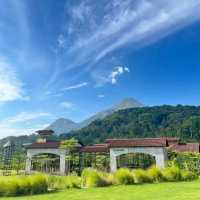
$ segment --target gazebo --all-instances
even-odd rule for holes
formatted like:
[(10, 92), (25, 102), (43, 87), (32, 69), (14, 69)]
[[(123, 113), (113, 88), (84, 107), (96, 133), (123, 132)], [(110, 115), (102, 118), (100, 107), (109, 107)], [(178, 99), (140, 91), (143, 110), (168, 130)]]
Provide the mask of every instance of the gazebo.
[(61, 149), (60, 146), (60, 142), (51, 139), (53, 132), (52, 130), (39, 130), (41, 131), (37, 131), (39, 138), (36, 143), (34, 143), (27, 147), (27, 152), (26, 167), (26, 171), (27, 173), (31, 173), (32, 169), (32, 163), (34, 156), (47, 154), (48, 155), (55, 155), (59, 157), (59, 172), (62, 176), (63, 175), (65, 174), (67, 169), (66, 168), (65, 157), (68, 153), (69, 152), (65, 149)]

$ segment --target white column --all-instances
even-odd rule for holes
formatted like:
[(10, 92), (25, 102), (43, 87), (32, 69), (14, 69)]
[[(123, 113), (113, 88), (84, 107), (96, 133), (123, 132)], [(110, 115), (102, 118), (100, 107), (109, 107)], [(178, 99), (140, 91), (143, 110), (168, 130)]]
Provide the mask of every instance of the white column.
[(156, 166), (160, 168), (165, 168), (165, 167), (167, 163), (167, 153), (166, 149), (163, 148), (163, 149), (162, 153), (158, 154), (155, 156), (156, 162)]
[(116, 156), (112, 149), (110, 149), (110, 171), (113, 172), (117, 171), (117, 163)]
[(65, 175), (66, 171), (65, 160), (65, 154), (64, 153), (60, 155), (60, 173), (61, 175)]
[(26, 162), (26, 170), (25, 168), (26, 173), (30, 173), (31, 171), (31, 157), (27, 157)]

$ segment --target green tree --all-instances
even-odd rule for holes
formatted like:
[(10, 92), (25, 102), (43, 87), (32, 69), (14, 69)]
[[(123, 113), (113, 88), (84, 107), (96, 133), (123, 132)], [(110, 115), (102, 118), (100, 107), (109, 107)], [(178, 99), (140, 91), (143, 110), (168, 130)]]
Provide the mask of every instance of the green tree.
[(70, 139), (61, 141), (60, 148), (63, 149), (64, 149), (69, 152), (67, 156), (66, 154), (67, 166), (70, 173), (71, 170), (70, 165), (71, 167), (71, 162), (76, 162), (76, 158), (77, 160), (76, 156), (73, 155), (73, 153), (79, 145), (78, 140), (73, 138)]

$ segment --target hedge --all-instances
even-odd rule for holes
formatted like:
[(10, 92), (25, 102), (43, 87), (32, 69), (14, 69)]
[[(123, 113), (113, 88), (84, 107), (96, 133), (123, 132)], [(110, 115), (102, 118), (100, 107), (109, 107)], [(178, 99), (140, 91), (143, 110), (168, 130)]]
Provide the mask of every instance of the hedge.
[(41, 174), (36, 174), (38, 175), (26, 176), (13, 176), (7, 177), (1, 176), (0, 179), (0, 196), (10, 196), (29, 195), (33, 194), (46, 193), (48, 190), (48, 184), (46, 176), (45, 176)]

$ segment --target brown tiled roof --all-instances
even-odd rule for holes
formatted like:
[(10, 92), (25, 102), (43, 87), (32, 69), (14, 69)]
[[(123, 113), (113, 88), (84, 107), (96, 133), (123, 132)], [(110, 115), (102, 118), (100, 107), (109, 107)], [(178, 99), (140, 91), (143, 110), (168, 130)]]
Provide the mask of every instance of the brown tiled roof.
[(60, 144), (60, 142), (56, 141), (50, 141), (52, 142), (49, 141), (45, 143), (34, 143), (27, 147), (29, 149), (33, 149), (48, 148), (53, 148), (54, 149), (59, 148)]
[(165, 147), (167, 146), (166, 139), (162, 138), (141, 138), (137, 139), (109, 139), (105, 141), (109, 144), (110, 147)]
[(42, 136), (46, 136), (51, 135), (55, 132), (52, 130), (39, 130), (35, 132)]
[(95, 153), (100, 152), (98, 153), (103, 152), (108, 152), (109, 150), (109, 145), (107, 144), (94, 144), (96, 145), (82, 147), (81, 150), (81, 152), (86, 152), (90, 153), (94, 152)]
[(176, 144), (169, 146), (169, 149), (172, 150), (179, 152), (194, 152), (199, 153), (199, 143), (187, 143), (185, 144)]

